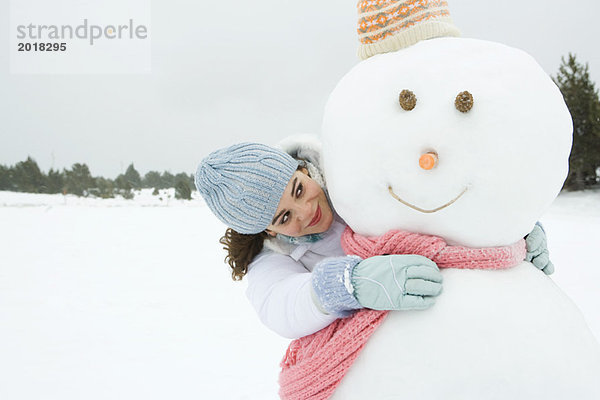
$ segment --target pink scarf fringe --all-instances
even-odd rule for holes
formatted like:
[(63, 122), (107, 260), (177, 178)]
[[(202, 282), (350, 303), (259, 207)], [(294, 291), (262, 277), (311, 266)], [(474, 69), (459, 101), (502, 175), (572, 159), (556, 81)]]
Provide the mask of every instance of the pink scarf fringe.
[[(292, 341), (281, 363), (280, 384), (280, 398), (284, 400), (324, 400), (330, 397), (372, 334), (385, 318), (387, 311), (378, 311), (365, 309), (357, 312), (351, 317), (337, 320), (325, 328), (311, 335)], [(511, 246), (488, 248), (470, 248), (459, 246), (448, 246), (442, 238), (426, 235), (395, 230), (378, 237), (365, 237), (354, 233), (350, 228), (346, 228), (341, 240), (342, 247), (347, 254), (367, 258), (378, 255), (391, 254), (418, 254), (431, 259), (441, 268), (480, 269), (506, 269), (514, 266), (524, 260), (526, 253), (525, 241), (521, 240)]]

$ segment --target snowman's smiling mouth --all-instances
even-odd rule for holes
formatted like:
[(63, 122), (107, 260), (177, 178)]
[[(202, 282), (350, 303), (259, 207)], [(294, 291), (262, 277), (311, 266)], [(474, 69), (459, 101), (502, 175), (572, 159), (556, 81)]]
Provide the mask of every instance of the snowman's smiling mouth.
[(443, 209), (451, 205), (458, 200), (461, 196), (467, 192), (469, 186), (467, 185), (460, 194), (450, 201), (439, 207), (433, 209), (427, 210), (419, 207), (407, 202), (399, 197), (393, 190), (390, 184), (388, 187), (389, 192), (394, 199), (414, 210), (424, 213), (434, 213)]

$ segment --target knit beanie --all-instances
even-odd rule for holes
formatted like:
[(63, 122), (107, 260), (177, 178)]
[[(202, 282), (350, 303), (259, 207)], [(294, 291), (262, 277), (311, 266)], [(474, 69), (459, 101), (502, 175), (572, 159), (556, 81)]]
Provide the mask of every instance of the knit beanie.
[(240, 143), (215, 151), (202, 160), (197, 169), (195, 180), (196, 187), (213, 213), (225, 224), (239, 233), (246, 234), (254, 234), (265, 230), (271, 222), (275, 214), (281, 198), (287, 185), (297, 168), (298, 162), (285, 152), (259, 143)]
[(447, 1), (443, 0), (363, 0), (358, 2), (358, 25), (359, 45), (358, 54), (361, 59), (366, 59), (377, 54), (395, 51), (412, 45), (422, 40), (447, 36), (460, 36), (460, 33), (451, 20)]

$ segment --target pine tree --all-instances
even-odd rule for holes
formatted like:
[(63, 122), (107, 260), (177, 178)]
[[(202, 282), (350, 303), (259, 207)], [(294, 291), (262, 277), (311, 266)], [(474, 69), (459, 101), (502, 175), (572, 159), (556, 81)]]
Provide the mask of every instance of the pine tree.
[(128, 167), (124, 175), (125, 178), (129, 183), (133, 189), (140, 189), (142, 186), (141, 176), (132, 163)]
[(562, 62), (557, 75), (554, 79), (562, 93), (573, 119), (574, 130), (573, 135), (573, 145), (569, 161), (570, 169), (564, 188), (571, 190), (581, 190), (597, 184), (599, 180), (596, 172), (600, 166), (600, 102), (598, 92), (589, 76), (589, 66), (578, 63), (575, 55), (569, 54), (568, 59), (562, 58)]
[(12, 170), (12, 178), (13, 184), (16, 190), (21, 192), (40, 193), (45, 193), (45, 178), (38, 166), (35, 160), (28, 156), (27, 160), (17, 163)]
[(95, 187), (97, 192), (95, 195), (102, 198), (114, 198), (114, 184), (112, 180), (101, 177), (95, 177), (96, 185)]
[(117, 189), (124, 190), (130, 190), (132, 189), (132, 185), (130, 183), (123, 174), (121, 174), (117, 176), (118, 177), (114, 180), (114, 184)]
[(197, 189), (195, 185), (195, 178), (194, 174), (190, 174), (189, 177), (189, 181), (191, 185), (192, 191), (196, 191)]
[(134, 196), (132, 190), (133, 188), (131, 184), (127, 179), (124, 174), (120, 174), (114, 181), (114, 185), (117, 193), (121, 195), (126, 199), (133, 199)]
[(65, 178), (64, 174), (57, 170), (51, 168), (48, 173), (46, 177), (46, 193), (62, 193), (65, 186)]
[(176, 199), (180, 199), (191, 200), (191, 188), (186, 175), (186, 179), (179, 178), (175, 186), (175, 197)]
[(68, 193), (80, 196), (87, 195), (90, 188), (95, 187), (94, 179), (91, 175), (90, 171), (86, 164), (75, 163), (70, 170), (64, 170), (65, 178), (65, 191)]
[(12, 168), (4, 166), (5, 165), (0, 165), (0, 190), (8, 190), (6, 191), (14, 190), (12, 180)]
[(166, 172), (165, 170), (161, 176), (161, 184), (160, 189), (163, 189), (170, 188), (174, 187), (176, 183), (174, 175), (167, 171)]
[(142, 187), (147, 188), (159, 188), (161, 184), (161, 175), (159, 172), (155, 171), (151, 171), (147, 172), (142, 180)]
[(180, 181), (185, 181), (187, 185), (191, 188), (194, 184), (193, 178), (190, 178), (190, 175), (182, 172), (177, 174), (176, 174), (174, 178), (175, 183), (179, 182)]

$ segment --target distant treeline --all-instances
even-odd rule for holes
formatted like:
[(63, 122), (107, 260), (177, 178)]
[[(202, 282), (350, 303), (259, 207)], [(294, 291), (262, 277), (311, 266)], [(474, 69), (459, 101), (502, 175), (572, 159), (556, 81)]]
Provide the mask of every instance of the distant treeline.
[(144, 188), (154, 188), (153, 194), (158, 194), (158, 189), (175, 188), (175, 198), (191, 199), (191, 193), (195, 188), (192, 174), (180, 173), (174, 175), (167, 171), (162, 172), (150, 171), (142, 177), (131, 163), (125, 173), (117, 176), (114, 180), (101, 177), (93, 177), (87, 165), (76, 163), (69, 169), (58, 170), (50, 169), (47, 174), (41, 171), (36, 161), (29, 156), (26, 160), (11, 166), (0, 165), (0, 190), (35, 193), (45, 193), (52, 194), (56, 193), (71, 194), (79, 196), (91, 196), (103, 198), (112, 198), (116, 195), (120, 195), (130, 200), (134, 197), (133, 190)]

